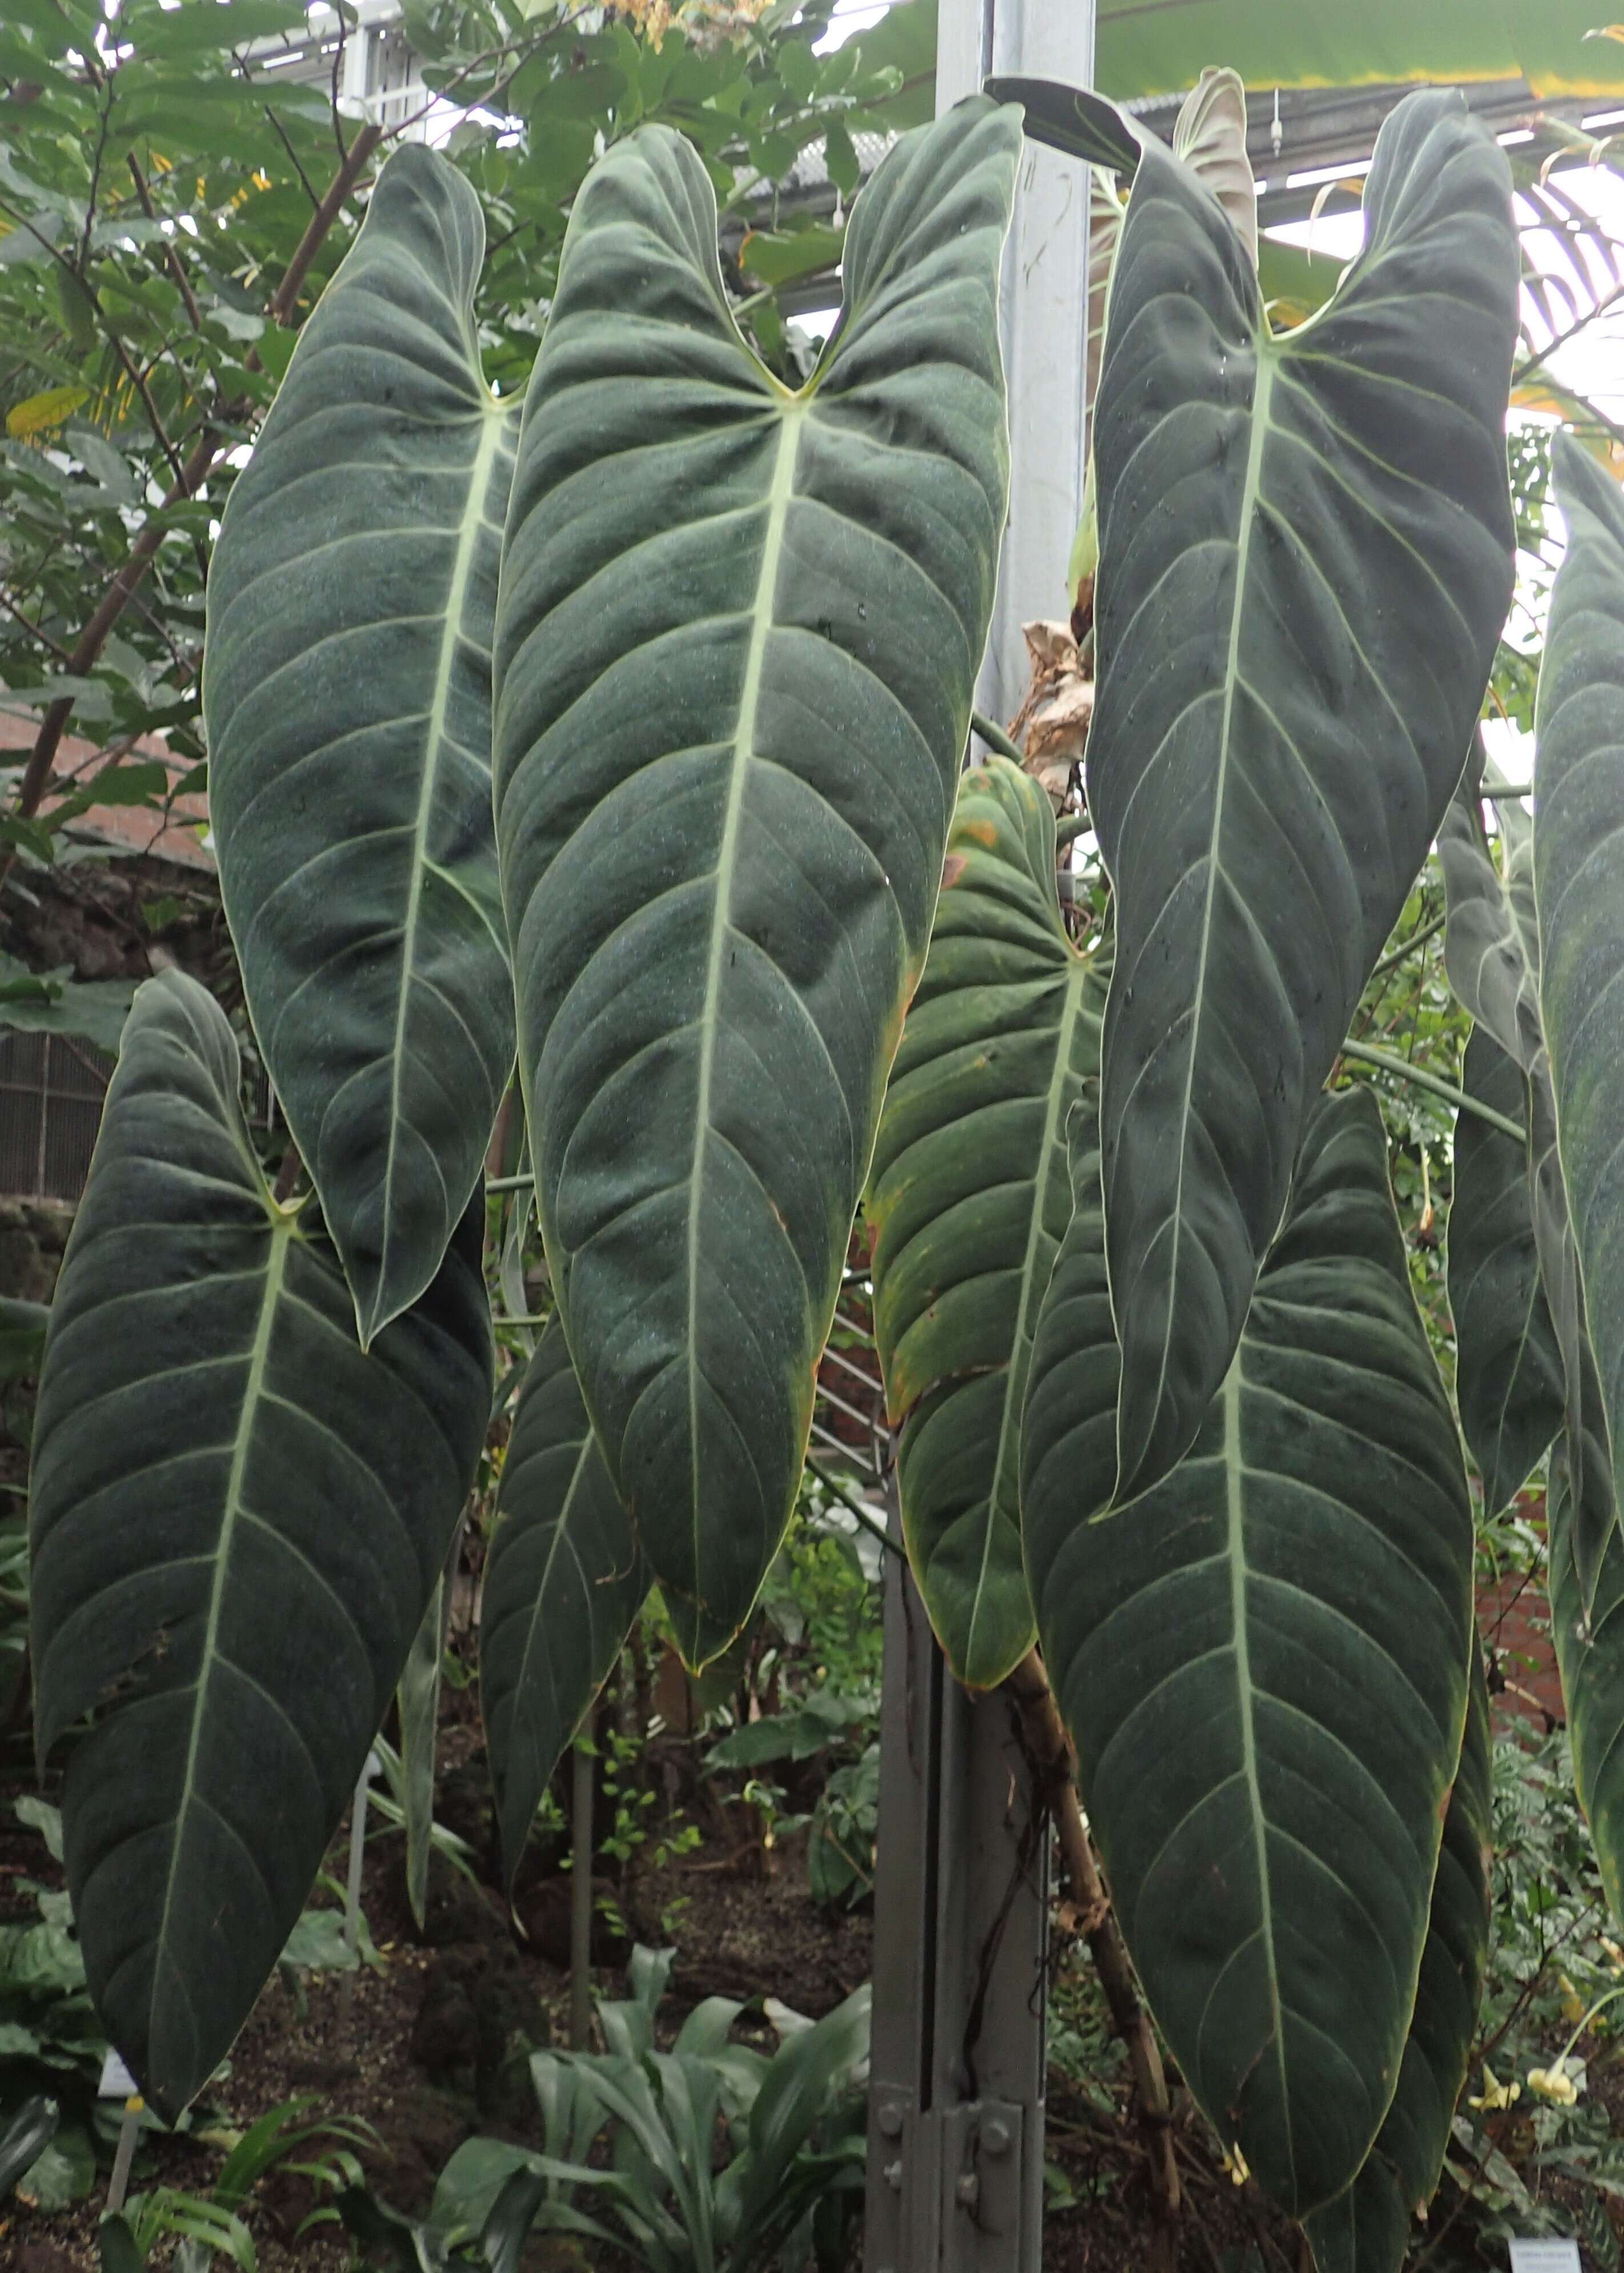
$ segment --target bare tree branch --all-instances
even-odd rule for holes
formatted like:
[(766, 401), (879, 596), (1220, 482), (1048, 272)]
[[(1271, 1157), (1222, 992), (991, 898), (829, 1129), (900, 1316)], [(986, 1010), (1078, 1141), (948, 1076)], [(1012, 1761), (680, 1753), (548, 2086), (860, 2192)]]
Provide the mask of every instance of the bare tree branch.
[[(224, 438), (222, 431), (242, 416), (245, 405), (223, 405), (193, 445), (162, 505), (143, 528), (65, 661), (71, 677), (88, 676), (106, 641), (147, 571), (166, 532), (165, 514), (170, 506), (195, 495), (218, 455)], [(310, 222), (267, 311), (279, 325), (289, 326), (310, 265), (381, 138), (380, 129), (369, 124), (357, 132)], [(43, 717), (19, 786), (17, 810), (25, 817), (35, 813), (49, 782), (56, 755), (74, 706), (74, 697), (66, 694), (52, 703)], [(244, 361), (256, 369), (259, 359), (252, 354)]]

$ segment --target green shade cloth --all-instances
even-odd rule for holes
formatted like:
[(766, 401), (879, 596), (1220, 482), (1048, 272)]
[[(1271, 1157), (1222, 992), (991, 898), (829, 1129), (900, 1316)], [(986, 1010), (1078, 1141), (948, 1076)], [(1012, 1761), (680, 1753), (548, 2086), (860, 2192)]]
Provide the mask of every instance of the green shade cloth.
[(1364, 0), (1355, 8), (1342, 0), (1098, 0), (1096, 83), (1101, 91), (1119, 100), (1187, 89), (1207, 63), (1230, 64), (1252, 87), (1307, 87), (1427, 79), (1451, 82), (1525, 77), (1540, 97), (1624, 95), (1624, 44), (1607, 39), (1585, 40), (1584, 33), (1610, 19), (1604, 0)]

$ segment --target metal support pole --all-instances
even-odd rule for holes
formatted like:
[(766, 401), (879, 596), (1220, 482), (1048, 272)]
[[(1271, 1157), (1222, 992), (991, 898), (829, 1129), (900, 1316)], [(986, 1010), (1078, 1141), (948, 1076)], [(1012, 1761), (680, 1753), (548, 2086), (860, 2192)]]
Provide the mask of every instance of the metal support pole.
[[(887, 1559), (865, 2273), (1041, 2273), (1048, 1837), (1032, 1820), (1026, 1777), (1008, 1701), (996, 1694), (972, 1699), (950, 1677), (904, 1564)], [(1029, 146), (1024, 153), (999, 300), (1010, 398), (1012, 493), (989, 649), (978, 686), (978, 708), (1000, 721), (1017, 710), (1028, 678), (1022, 623), (1066, 612), (1065, 569), (1080, 508), (1084, 476), (1088, 182), (1082, 165)], [(940, 0), (937, 109), (974, 90), (989, 71), (1052, 77), (1085, 87), (1092, 82), (1094, 0)]]
[(1011, 1712), (999, 1695), (972, 1700), (951, 1678), (903, 1564), (887, 1558), (865, 2273), (1038, 2273), (1041, 2243), (1048, 1839), (1033, 1825)]
[[(1026, 691), (1029, 668), (1021, 626), (1026, 621), (1066, 614), (1065, 571), (1079, 520), (1086, 467), (1086, 274), (1089, 202), (1088, 171), (1080, 162), (1028, 143), (1023, 157), (1000, 290), (1000, 320), (1009, 397), (1011, 456), (1011, 499), (993, 619), (976, 698), (979, 709), (1002, 724), (1012, 717)], [(938, 109), (974, 90), (989, 72), (1050, 78), (1084, 87), (1093, 83), (1094, 0), (941, 0), (937, 81)]]

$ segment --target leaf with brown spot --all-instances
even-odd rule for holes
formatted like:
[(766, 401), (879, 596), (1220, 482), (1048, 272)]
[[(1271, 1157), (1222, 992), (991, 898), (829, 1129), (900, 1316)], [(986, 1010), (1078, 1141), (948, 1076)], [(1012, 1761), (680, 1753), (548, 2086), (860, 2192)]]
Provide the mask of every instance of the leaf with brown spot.
[(898, 1049), (876, 1144), (868, 1212), (873, 1230), (876, 1332), (891, 1419), (903, 1424), (897, 1463), (905, 1540), (929, 1614), (956, 1675), (975, 1687), (1002, 1679), (1029, 1647), (1034, 1626), (1020, 1558), (1017, 1460), (1032, 1330), (1071, 1202), (1064, 1144), (1067, 1115), (1096, 1064), (1109, 949), (1079, 953), (1066, 933), (1056, 890), (1054, 820), (1041, 786), (1010, 761), (997, 756), (963, 777), (949, 844), (961, 872), (939, 904), (927, 966)]

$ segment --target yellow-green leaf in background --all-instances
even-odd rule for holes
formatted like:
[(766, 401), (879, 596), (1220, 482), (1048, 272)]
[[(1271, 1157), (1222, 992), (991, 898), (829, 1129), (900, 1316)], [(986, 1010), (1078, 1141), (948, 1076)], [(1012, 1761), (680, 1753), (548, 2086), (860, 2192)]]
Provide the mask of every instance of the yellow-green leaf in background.
[(839, 260), (845, 240), (845, 229), (823, 222), (796, 230), (750, 230), (743, 240), (739, 256), (741, 268), (767, 285), (775, 286), (833, 267)]
[(62, 385), (30, 397), (14, 406), (6, 415), (6, 431), (11, 439), (26, 439), (60, 426), (88, 397), (88, 388), (76, 385)]

